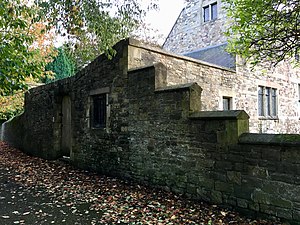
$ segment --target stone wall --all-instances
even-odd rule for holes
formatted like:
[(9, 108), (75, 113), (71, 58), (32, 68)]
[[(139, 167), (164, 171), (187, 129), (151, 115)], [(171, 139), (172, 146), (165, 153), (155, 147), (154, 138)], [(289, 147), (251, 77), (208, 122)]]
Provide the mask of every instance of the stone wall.
[[(294, 68), (288, 61), (282, 62), (275, 67), (271, 66), (268, 62), (263, 62), (254, 68), (252, 68), (239, 57), (237, 57), (236, 73), (234, 78), (226, 79), (224, 83), (216, 82), (217, 85), (212, 87), (218, 90), (219, 98), (215, 100), (215, 104), (208, 103), (207, 110), (222, 109), (222, 103), (221, 96), (232, 97), (232, 109), (236, 109), (245, 110), (250, 116), (250, 131), (264, 133), (300, 133), (299, 123), (300, 113), (299, 95), (300, 73), (300, 69)], [(225, 9), (221, 9), (225, 4), (220, 0), (193, 0), (188, 2), (187, 6), (182, 11), (172, 30), (164, 43), (163, 48), (171, 52), (182, 54), (226, 42), (227, 38), (224, 34), (229, 23)], [(258, 86), (265, 86), (277, 89), (278, 95), (278, 114), (277, 118), (259, 118), (258, 113)], [(219, 13), (218, 19), (213, 21), (203, 22), (202, 10), (203, 6), (217, 1)], [(188, 82), (201, 82), (201, 74), (200, 71), (196, 77), (192, 74), (186, 74)], [(208, 89), (200, 85), (203, 89), (203, 97)], [(175, 81), (180, 83), (180, 80)]]
[[(87, 167), (91, 166), (91, 169), (99, 170), (97, 167), (102, 156), (98, 153), (103, 150), (107, 165), (107, 170), (113, 161), (105, 157), (110, 153), (126, 145), (121, 131), (126, 130), (127, 102), (126, 94), (127, 66), (127, 48), (126, 41), (125, 41), (116, 46), (117, 54), (113, 60), (109, 60), (103, 55), (94, 60), (89, 66), (85, 68), (73, 77), (57, 81), (47, 85), (43, 85), (29, 90), (26, 94), (25, 99), (25, 111), (22, 116), (6, 123), (2, 127), (4, 134), (3, 139), (15, 146), (19, 147), (20, 139), (22, 144), (21, 149), (28, 153), (49, 159), (54, 159), (63, 156), (62, 145), (62, 140), (65, 138), (62, 133), (62, 120), (63, 116), (62, 107), (62, 102), (64, 97), (69, 97), (71, 101), (71, 129), (70, 152), (71, 157), (78, 166)], [(93, 129), (90, 125), (90, 112), (91, 104), (90, 99), (92, 94), (105, 89), (109, 94), (108, 102), (110, 105), (111, 111), (108, 123), (113, 124), (105, 129)], [(15, 129), (5, 129), (12, 127), (13, 123), (18, 123), (26, 130), (19, 136), (13, 135)], [(111, 150), (106, 152), (107, 148)]]
[[(202, 105), (193, 100), (201, 98), (201, 89), (196, 83), (166, 87), (161, 87), (160, 82), (165, 80), (164, 74), (155, 72), (152, 67), (131, 71), (129, 75), (129, 104), (130, 155), (128, 159), (129, 167), (123, 167), (126, 177), (170, 190), (174, 192), (181, 193), (191, 198), (200, 199), (227, 206), (233, 206), (241, 212), (255, 216), (271, 216), (294, 222), (299, 221), (299, 203), (298, 194), (299, 188), (298, 157), (300, 157), (300, 135), (292, 135), (251, 134), (243, 132), (248, 132), (248, 115), (242, 111), (199, 111)], [(163, 66), (156, 66), (156, 70), (164, 71)]]
[[(244, 63), (242, 59), (238, 57), (236, 71), (214, 65), (187, 57), (172, 54), (157, 48), (148, 47), (146, 48), (138, 42), (131, 40), (129, 48), (129, 68), (134, 68), (149, 65), (149, 62), (161, 62), (167, 67), (167, 84), (172, 85), (197, 82), (202, 89), (202, 110), (223, 110), (222, 100), (223, 96), (231, 97), (232, 105), (232, 110), (245, 110), (250, 117), (250, 131), (257, 133), (300, 133), (300, 126), (299, 122), (300, 114), (298, 87), (300, 83), (300, 70), (294, 67), (287, 62), (282, 62), (274, 68), (270, 66), (264, 65), (258, 66), (254, 69)], [(276, 88), (278, 93), (278, 115), (276, 119), (258, 118), (258, 85)]]
[[(70, 135), (70, 158), (72, 163), (81, 168), (94, 170), (104, 174), (121, 177), (156, 186), (186, 195), (191, 198), (204, 200), (235, 207), (242, 211), (254, 214), (275, 216), (293, 221), (300, 221), (298, 192), (300, 145), (299, 135), (264, 135), (246, 134), (249, 130), (249, 116), (242, 110), (217, 111), (220, 87), (224, 90), (239, 87), (235, 72), (184, 57), (175, 56), (152, 47), (147, 48), (132, 39), (116, 44), (117, 54), (112, 61), (102, 55), (75, 76), (30, 90), (26, 95), (25, 113), (4, 125), (4, 140), (22, 149), (27, 153), (50, 159), (54, 159), (63, 156), (62, 141), (65, 137), (62, 131), (64, 113), (62, 109), (63, 99), (67, 96), (70, 100), (71, 124)], [(107, 93), (109, 114), (106, 128), (101, 129), (91, 128), (91, 96), (98, 93)]]
[[(182, 54), (194, 51), (202, 48), (219, 44), (225, 43), (227, 39), (223, 33), (226, 29), (227, 24), (226, 19), (226, 12), (222, 8), (224, 3), (221, 2), (221, 0), (193, 0), (195, 1), (190, 1), (180, 14), (177, 20), (162, 47), (167, 50), (178, 54)], [(203, 22), (203, 14), (202, 7), (215, 2), (217, 2), (218, 6), (218, 19), (211, 21)]]
[(224, 188), (219, 187), (219, 193), (223, 196), (219, 200), (236, 206), (241, 210), (246, 212), (259, 214), (261, 213), (270, 215), (288, 220), (300, 221), (299, 202), (300, 204), (299, 193), (300, 189), (299, 182), (299, 163), (300, 135), (247, 134), (243, 134), (240, 138), (238, 146), (230, 146), (227, 151), (222, 151), (216, 158), (216, 164), (224, 165), (217, 169), (220, 184), (225, 184)]

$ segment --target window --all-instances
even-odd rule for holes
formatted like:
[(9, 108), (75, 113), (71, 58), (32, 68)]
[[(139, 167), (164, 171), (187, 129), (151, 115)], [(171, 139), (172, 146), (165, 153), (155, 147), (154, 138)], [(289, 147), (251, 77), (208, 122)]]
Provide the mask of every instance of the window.
[(232, 108), (232, 98), (230, 97), (223, 97), (223, 110), (231, 110)]
[(203, 14), (204, 22), (206, 22), (210, 20), (209, 7), (210, 6), (207, 6), (203, 8)]
[(98, 94), (100, 95), (95, 95), (91, 96), (92, 98), (92, 111), (91, 109), (92, 117), (92, 127), (95, 128), (104, 128), (106, 127), (107, 109), (107, 94)]
[(277, 115), (277, 89), (268, 87), (260, 86), (259, 85), (258, 92), (258, 115), (264, 117), (276, 117)]
[(217, 19), (218, 15), (218, 9), (216, 1), (215, 3), (213, 3), (204, 7), (203, 8), (203, 21), (206, 22), (208, 21)]
[(298, 113), (300, 116), (300, 84), (298, 84)]
[(300, 84), (298, 84), (298, 101), (300, 105)]
[(217, 19), (217, 3), (213, 3), (215, 4), (211, 4), (211, 20), (213, 20)]

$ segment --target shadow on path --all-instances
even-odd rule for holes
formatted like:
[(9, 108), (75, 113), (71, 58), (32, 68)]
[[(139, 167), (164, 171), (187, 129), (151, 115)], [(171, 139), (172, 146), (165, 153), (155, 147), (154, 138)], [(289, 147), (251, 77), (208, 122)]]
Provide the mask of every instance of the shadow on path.
[(80, 224), (84, 225), (89, 224), (96, 224), (97, 218), (97, 213), (89, 210), (89, 204), (81, 204), (76, 206), (67, 206), (58, 202), (58, 201), (44, 193), (31, 189), (22, 186), (12, 181), (11, 177), (16, 175), (12, 174), (12, 172), (7, 169), (0, 168), (0, 225), (27, 224), (66, 224), (71, 225)]

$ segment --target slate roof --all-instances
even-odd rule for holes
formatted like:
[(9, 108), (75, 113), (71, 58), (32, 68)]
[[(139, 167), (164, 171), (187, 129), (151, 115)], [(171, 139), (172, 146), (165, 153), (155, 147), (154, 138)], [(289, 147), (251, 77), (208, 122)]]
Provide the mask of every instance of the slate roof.
[(225, 49), (227, 45), (227, 43), (223, 43), (218, 45), (206, 47), (207, 48), (202, 48), (191, 52), (185, 53), (182, 55), (186, 56), (204, 61), (210, 63), (218, 65), (224, 67), (232, 69), (236, 69), (236, 64), (235, 55), (232, 55), (228, 53)]

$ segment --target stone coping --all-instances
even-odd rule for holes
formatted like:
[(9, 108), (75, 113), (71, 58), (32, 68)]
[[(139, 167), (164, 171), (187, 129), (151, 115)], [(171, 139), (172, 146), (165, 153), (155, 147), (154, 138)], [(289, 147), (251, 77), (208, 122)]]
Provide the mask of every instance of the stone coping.
[(194, 83), (187, 83), (178, 85), (174, 85), (163, 87), (158, 88), (154, 91), (157, 92), (168, 92), (177, 91), (185, 89), (189, 89), (195, 86), (199, 87), (200, 88), (196, 82), (192, 82)]
[(243, 133), (239, 138), (239, 143), (242, 144), (261, 145), (270, 145), (295, 146), (299, 146), (300, 148), (300, 135), (298, 134), (270, 134), (252, 133)]
[[(233, 72), (231, 73), (236, 73), (236, 71), (235, 70), (220, 66), (203, 61), (195, 59), (185, 56), (175, 54), (167, 51), (163, 49), (159, 46), (151, 45), (151, 43), (146, 43), (133, 38), (129, 38), (124, 40), (126, 44), (136, 47), (140, 48), (154, 52), (164, 55), (183, 60), (207, 66), (226, 71)], [(121, 40), (120, 43), (122, 42)]]
[(243, 110), (225, 110), (223, 111), (203, 111), (191, 113), (189, 116), (190, 119), (194, 119), (211, 120), (240, 120), (249, 119), (249, 115)]

